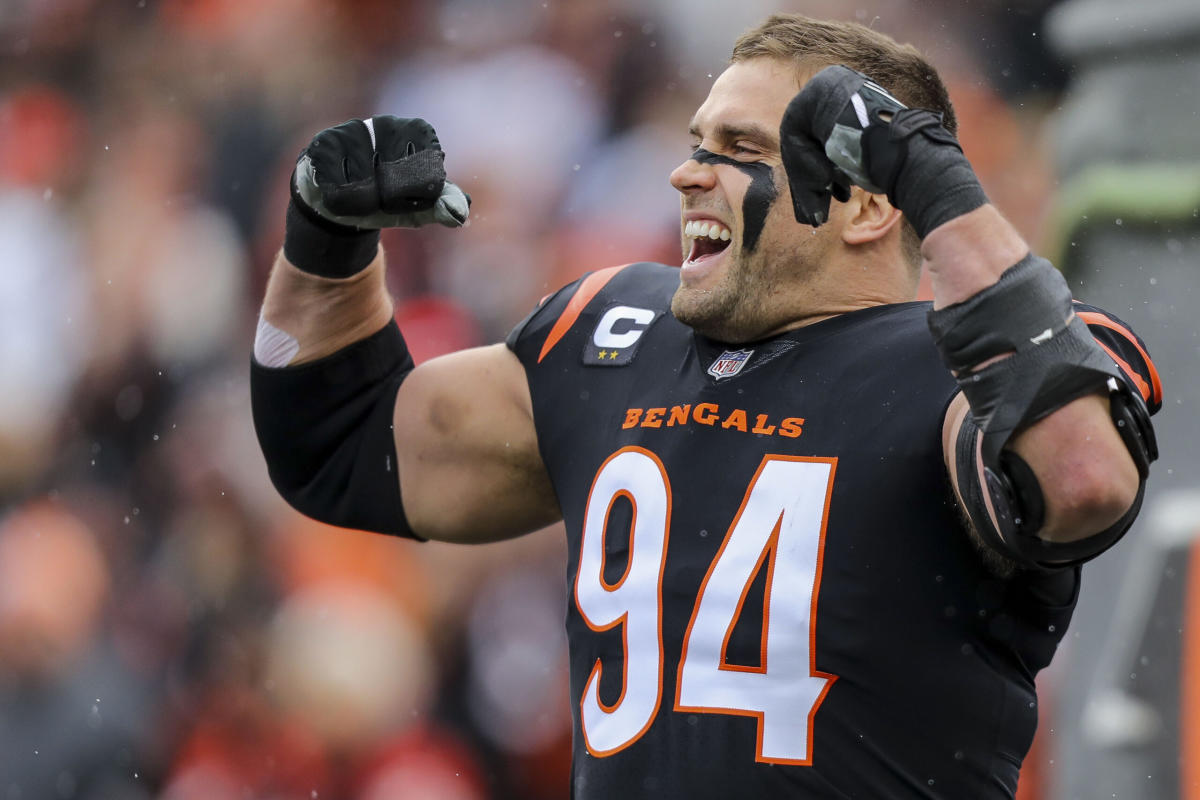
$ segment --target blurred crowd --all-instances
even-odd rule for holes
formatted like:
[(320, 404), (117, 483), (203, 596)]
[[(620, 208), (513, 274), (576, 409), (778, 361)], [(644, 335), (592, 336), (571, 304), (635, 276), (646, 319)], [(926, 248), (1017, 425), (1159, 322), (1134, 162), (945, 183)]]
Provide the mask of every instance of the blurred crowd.
[(794, 2), (682, 0), (3, 0), (0, 8), (0, 800), (431, 799), (567, 797), (570, 715), (562, 621), (566, 596), (561, 528), (497, 546), (453, 548), (335, 530), (307, 520), (284, 506), (268, 483), (250, 421), (246, 375), (259, 299), (281, 237), (288, 178), (296, 153), (321, 128), (373, 112), (426, 117), (439, 129), (449, 175), (475, 198), (467, 229), (390, 232), (383, 235), (398, 315), (417, 359), (500, 339), (542, 296), (588, 270), (634, 260), (679, 261), (678, 206), (665, 176), (688, 154), (687, 122), (738, 33), (776, 9), (857, 20), (918, 44), (943, 69), (960, 113), (963, 143), (992, 197), (1035, 243), (1053, 184), (1042, 127), (1067, 77), (1037, 38), (1047, 2), (879, 0)]

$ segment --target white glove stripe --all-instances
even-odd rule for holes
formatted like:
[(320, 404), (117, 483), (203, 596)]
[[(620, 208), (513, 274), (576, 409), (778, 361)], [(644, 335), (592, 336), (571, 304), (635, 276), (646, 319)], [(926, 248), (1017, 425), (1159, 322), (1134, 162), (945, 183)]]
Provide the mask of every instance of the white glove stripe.
[(856, 93), (851, 96), (851, 101), (859, 121), (861, 127), (865, 129), (870, 123), (869, 117), (866, 109), (864, 99)]
[(373, 153), (377, 151), (376, 142), (376, 136), (373, 125), (373, 116), (364, 120), (363, 122), (369, 132)]

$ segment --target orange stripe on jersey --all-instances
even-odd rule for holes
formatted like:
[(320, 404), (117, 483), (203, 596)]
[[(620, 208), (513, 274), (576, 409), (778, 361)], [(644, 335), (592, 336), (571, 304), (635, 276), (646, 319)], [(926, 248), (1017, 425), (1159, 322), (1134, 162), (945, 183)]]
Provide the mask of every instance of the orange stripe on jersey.
[(1150, 386), (1122, 361), (1117, 359), (1119, 364), (1133, 377), (1147, 402), (1161, 403), (1162, 397), (1162, 385), (1156, 366), (1131, 331), (1098, 312), (1078, 311), (1077, 315), (1088, 325), (1097, 325), (1117, 332), (1127, 339), (1137, 350), (1146, 365), (1150, 375)]
[(593, 297), (621, 270), (630, 265), (626, 264), (596, 271), (587, 276), (582, 282), (555, 323), (547, 337), (538, 358), (539, 364), (571, 327)]
[(1140, 374), (1135, 371), (1127, 362), (1118, 356), (1115, 352), (1102, 342), (1096, 339), (1096, 342), (1117, 364), (1122, 370), (1135, 384), (1145, 401), (1149, 404), (1151, 396), (1151, 387)]

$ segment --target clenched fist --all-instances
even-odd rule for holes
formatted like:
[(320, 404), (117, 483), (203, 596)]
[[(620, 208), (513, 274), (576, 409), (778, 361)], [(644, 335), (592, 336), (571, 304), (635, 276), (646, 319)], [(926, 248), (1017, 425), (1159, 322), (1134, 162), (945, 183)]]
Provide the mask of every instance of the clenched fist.
[(301, 153), (293, 173), (284, 250), (289, 261), (303, 270), (327, 277), (347, 277), (364, 268), (375, 256), (379, 229), (389, 227), (417, 228), (434, 222), (449, 227), (463, 226), (469, 214), (469, 198), (459, 187), (445, 179), (444, 156), (434, 130), (427, 121), (383, 115), (364, 120), (354, 119), (320, 132)]

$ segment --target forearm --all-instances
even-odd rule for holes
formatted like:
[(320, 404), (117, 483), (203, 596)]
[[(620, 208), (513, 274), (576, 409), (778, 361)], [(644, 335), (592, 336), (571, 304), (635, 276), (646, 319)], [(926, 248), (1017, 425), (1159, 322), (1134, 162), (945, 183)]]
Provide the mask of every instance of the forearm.
[[(295, 340), (296, 353), (284, 364), (266, 364), (270, 366), (295, 366), (327, 356), (380, 330), (393, 316), (393, 302), (386, 288), (384, 259), (382, 248), (367, 268), (348, 278), (327, 278), (305, 272), (292, 265), (280, 251), (273, 266), (262, 306), (261, 317), (269, 325)], [(256, 358), (261, 353), (256, 346)]]
[(995, 283), (1003, 273), (1027, 255), (1030, 249), (1022, 237), (994, 206), (986, 204), (951, 220), (931, 231), (922, 242), (923, 267), (929, 271), (934, 297), (934, 308), (939, 309), (963, 301)]

